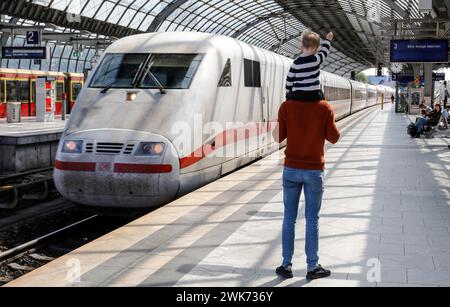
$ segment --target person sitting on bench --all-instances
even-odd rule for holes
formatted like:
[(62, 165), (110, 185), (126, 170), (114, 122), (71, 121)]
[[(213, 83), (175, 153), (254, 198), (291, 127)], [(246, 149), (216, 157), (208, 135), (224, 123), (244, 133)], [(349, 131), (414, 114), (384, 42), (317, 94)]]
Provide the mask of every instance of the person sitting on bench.
[(417, 132), (415, 137), (419, 139), (421, 135), (425, 130), (425, 126), (429, 126), (434, 127), (438, 125), (441, 119), (442, 115), (442, 108), (440, 104), (436, 104), (435, 109), (435, 110), (428, 114), (427, 117), (419, 118), (416, 123)]

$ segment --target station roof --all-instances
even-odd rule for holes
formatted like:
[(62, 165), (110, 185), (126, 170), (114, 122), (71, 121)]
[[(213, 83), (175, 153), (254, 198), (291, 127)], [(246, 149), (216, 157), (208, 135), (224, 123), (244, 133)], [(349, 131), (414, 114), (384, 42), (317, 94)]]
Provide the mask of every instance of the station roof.
[[(67, 71), (82, 71), (90, 68), (92, 59), (112, 40), (137, 33), (160, 31), (198, 31), (215, 33), (234, 37), (246, 42), (293, 58), (299, 51), (301, 33), (308, 28), (325, 35), (330, 29), (337, 34), (333, 52), (327, 63), (325, 70), (341, 75), (349, 75), (351, 71), (361, 71), (385, 60), (387, 46), (383, 32), (386, 27), (390, 27), (392, 20), (397, 20), (423, 17), (418, 11), (418, 0), (241, 0), (51, 0), (14, 0), (0, 2), (0, 12), (3, 16), (2, 29), (11, 26), (41, 26), (47, 44), (51, 46), (51, 59), (39, 65), (27, 60), (15, 61), (2, 60), (2, 67)], [(82, 44), (84, 51), (80, 57), (74, 58), (74, 44)], [(20, 45), (25, 43), (24, 36), (16, 35), (14, 44)], [(3, 32), (3, 45), (11, 43), (11, 37)], [(16, 28), (15, 33), (21, 33)]]

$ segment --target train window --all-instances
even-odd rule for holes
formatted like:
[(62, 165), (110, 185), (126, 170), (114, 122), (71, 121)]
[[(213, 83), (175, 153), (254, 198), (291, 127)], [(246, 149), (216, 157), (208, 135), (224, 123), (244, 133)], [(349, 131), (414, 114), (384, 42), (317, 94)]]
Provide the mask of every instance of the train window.
[(83, 86), (82, 83), (74, 82), (72, 84), (72, 101), (76, 101), (81, 91)]
[(56, 85), (56, 100), (59, 102), (63, 101), (64, 89), (64, 83), (60, 82), (57, 82)]
[(229, 58), (226, 63), (223, 71), (219, 82), (218, 87), (231, 87), (232, 85), (232, 80), (231, 65), (231, 61)]
[(5, 82), (2, 80), (0, 80), (0, 103), (4, 103), (5, 101)]
[(345, 89), (327, 86), (325, 86), (325, 92), (326, 98), (329, 102), (330, 101), (349, 100), (351, 96), (350, 97), (351, 93), (349, 89)]
[(140, 88), (157, 88), (161, 86), (166, 89), (189, 89), (202, 60), (203, 55), (193, 54), (153, 54), (146, 69), (142, 80), (140, 83)]
[(261, 87), (261, 67), (259, 62), (255, 61), (253, 63), (253, 77), (254, 87)]
[(244, 59), (244, 77), (245, 87), (253, 87), (253, 61), (246, 59)]
[(366, 98), (366, 94), (365, 92), (361, 90), (357, 90), (356, 93), (356, 97), (354, 98), (361, 100), (361, 99), (365, 99)]
[(14, 102), (18, 101), (17, 84), (17, 82), (15, 81), (7, 81), (6, 84), (6, 98), (7, 102)]
[(261, 87), (261, 67), (259, 62), (246, 59), (244, 59), (244, 79), (245, 87)]
[(28, 102), (30, 97), (30, 89), (29, 82), (27, 81), (19, 81), (18, 84), (18, 90), (19, 98), (18, 96), (19, 101), (26, 102)]
[(90, 86), (94, 88), (104, 88), (108, 87), (113, 88), (133, 88), (136, 76), (142, 67), (148, 56), (148, 54), (106, 54), (98, 69), (97, 69)]

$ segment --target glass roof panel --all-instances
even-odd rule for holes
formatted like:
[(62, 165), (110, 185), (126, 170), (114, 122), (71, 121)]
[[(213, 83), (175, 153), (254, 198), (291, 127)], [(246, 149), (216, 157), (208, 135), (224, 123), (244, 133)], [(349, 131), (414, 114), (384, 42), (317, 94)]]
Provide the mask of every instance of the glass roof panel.
[[(292, 58), (298, 53), (300, 42), (300, 34), (307, 28), (304, 24), (288, 11), (276, 0), (165, 0), (161, 1), (153, 0), (32, 0), (29, 2), (62, 11), (105, 22), (113, 26), (117, 25), (137, 30), (141, 32), (146, 32), (159, 14), (163, 13), (177, 3), (183, 4), (169, 13), (167, 17), (157, 25), (157, 31), (201, 31), (232, 36), (253, 45), (271, 50)], [(373, 38), (380, 35), (380, 29), (372, 21), (382, 24), (383, 18), (401, 18), (400, 12), (393, 10), (390, 5), (393, 1), (373, 0), (333, 0), (331, 5), (340, 6), (347, 15), (349, 22), (362, 40), (367, 42), (369, 47), (377, 47), (377, 41)], [(96, 53), (95, 45), (83, 45), (83, 52), (79, 58), (73, 57), (73, 43), (56, 40), (50, 40), (46, 43), (51, 49), (52, 58), (48, 61), (43, 61), (41, 65), (37, 65), (28, 61), (8, 61), (2, 60), (2, 66), (38, 68), (44, 68), (48, 67), (72, 71), (82, 71), (90, 68), (90, 60)], [(104, 37), (78, 31), (75, 23), (73, 28), (66, 28), (36, 23), (30, 20), (20, 19), (17, 24), (46, 26), (46, 31), (57, 33), (79, 33), (81, 37), (88, 39), (103, 39)], [(396, 0), (395, 4), (412, 17), (417, 19), (421, 16), (418, 10), (418, 0)], [(330, 61), (337, 64), (329, 67), (342, 67), (351, 63), (362, 66), (353, 59), (349, 58), (340, 52), (335, 51)], [(24, 40), (18, 36), (15, 43), (24, 45)], [(7, 23), (11, 17), (5, 16)]]

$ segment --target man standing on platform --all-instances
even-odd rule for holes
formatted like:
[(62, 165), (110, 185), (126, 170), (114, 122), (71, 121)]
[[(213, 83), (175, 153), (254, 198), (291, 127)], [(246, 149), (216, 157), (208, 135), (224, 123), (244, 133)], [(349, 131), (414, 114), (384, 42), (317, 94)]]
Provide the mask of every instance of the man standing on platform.
[(323, 95), (320, 90), (320, 66), (328, 55), (333, 34), (329, 34), (318, 54), (314, 53), (320, 48), (320, 39), (318, 35), (308, 31), (303, 37), (303, 54), (295, 61), (287, 82), (288, 91), (287, 100), (280, 106), (277, 128), (274, 133), (275, 139), (280, 143), (287, 139), (285, 166), (283, 176), (284, 199), (285, 213), (284, 217), (282, 241), (283, 249), (283, 263), (275, 272), (285, 278), (293, 278), (292, 267), (292, 261), (294, 253), (295, 233), (295, 228), (299, 207), (300, 196), (304, 188), (306, 202), (305, 206), (306, 232), (307, 279), (312, 280), (331, 276), (330, 271), (323, 268), (319, 263), (319, 217), (324, 190), (324, 174), (325, 164), (324, 153), (325, 139), (334, 144), (340, 139), (340, 133), (336, 126), (333, 107), (323, 99)]

